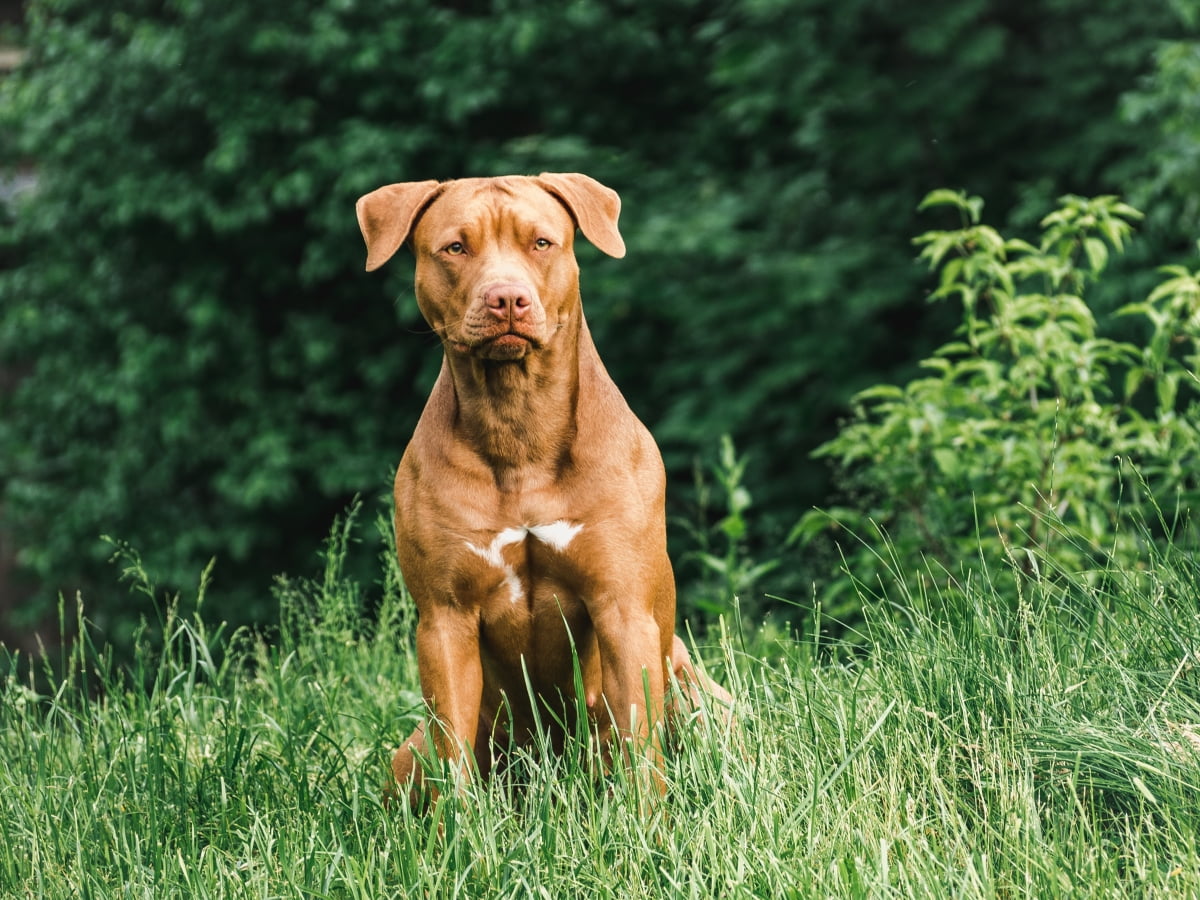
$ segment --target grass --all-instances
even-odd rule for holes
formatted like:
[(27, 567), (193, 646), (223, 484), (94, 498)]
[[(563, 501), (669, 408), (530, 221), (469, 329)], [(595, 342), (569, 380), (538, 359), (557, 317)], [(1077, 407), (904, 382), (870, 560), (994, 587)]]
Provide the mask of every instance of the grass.
[[(77, 639), (49, 673), (8, 677), (0, 693), (0, 895), (7, 897), (488, 897), (1183, 897), (1200, 895), (1200, 573), (1193, 558), (1174, 551), (1150, 558), (1142, 570), (1085, 576), (1043, 573), (1017, 597), (1001, 596), (983, 579), (942, 595), (877, 602), (854, 648), (821, 642), (818, 627), (721, 635), (698, 650), (740, 699), (737, 737), (698, 724), (666, 762), (670, 794), (648, 823), (633, 789), (617, 775), (598, 784), (594, 751), (579, 746), (561, 757), (519, 760), (508, 773), (422, 815), (380, 807), (388, 754), (419, 712), (411, 606), (385, 553), (383, 605), (369, 623), (361, 617), (362, 589), (341, 575), (345, 534), (330, 543), (323, 582), (279, 584), (280, 626), (270, 639), (207, 628), (202, 617), (169, 609), (143, 634), (133, 670), (121, 670), (90, 638), (84, 609), (75, 610)], [(155, 594), (134, 556), (127, 558), (134, 586)]]

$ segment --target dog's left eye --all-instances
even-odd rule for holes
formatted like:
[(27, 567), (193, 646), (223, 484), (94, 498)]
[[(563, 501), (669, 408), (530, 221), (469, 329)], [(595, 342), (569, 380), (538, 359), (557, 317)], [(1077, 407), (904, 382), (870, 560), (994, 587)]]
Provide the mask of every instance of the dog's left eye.
[(533, 243), (536, 250), (546, 250), (553, 246), (552, 242), (544, 238), (539, 238)]

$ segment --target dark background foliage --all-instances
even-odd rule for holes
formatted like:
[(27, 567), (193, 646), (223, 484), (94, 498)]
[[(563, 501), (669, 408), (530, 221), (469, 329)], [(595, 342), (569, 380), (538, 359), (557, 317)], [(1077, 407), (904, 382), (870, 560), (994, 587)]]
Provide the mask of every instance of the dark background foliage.
[[(0, 156), (11, 198), (0, 206), (0, 526), (16, 557), (2, 625), (10, 635), (47, 615), (57, 592), (84, 589), (92, 615), (118, 640), (145, 611), (115, 583), (102, 533), (132, 543), (166, 586), (190, 586), (211, 556), (219, 560), (208, 602), (236, 621), (262, 620), (271, 610), (272, 575), (313, 571), (321, 536), (354, 495), (387, 497), (391, 473), (438, 367), (439, 350), (417, 314), (405, 257), (368, 277), (352, 209), (357, 196), (386, 182), (506, 172), (585, 171), (620, 191), (629, 256), (620, 262), (581, 249), (586, 307), (601, 351), (627, 398), (660, 439), (671, 472), (674, 519), (697, 520), (692, 468), (729, 432), (749, 462), (744, 481), (756, 497), (760, 541), (777, 543), (805, 509), (830, 497), (829, 469), (808, 454), (833, 433), (854, 390), (905, 376), (954, 320), (954, 312), (924, 303), (929, 277), (915, 263), (911, 237), (931, 225), (915, 208), (927, 190), (952, 185), (986, 197), (992, 222), (1028, 229), (1060, 193), (1126, 193), (1163, 200), (1142, 241), (1159, 258), (1181, 251), (1196, 209), (1182, 200), (1195, 180), (1187, 12), (1160, 0), (934, 0), (921, 4), (868, 0), (461, 2), (318, 0), (212, 5), (193, 0), (33, 0), (18, 38), (28, 56), (0, 85)], [(791, 560), (758, 589), (803, 599), (828, 561), (809, 556)], [(37, 190), (16, 191), (12, 173), (34, 171)], [(1106, 283), (1121, 295), (1120, 272)]]

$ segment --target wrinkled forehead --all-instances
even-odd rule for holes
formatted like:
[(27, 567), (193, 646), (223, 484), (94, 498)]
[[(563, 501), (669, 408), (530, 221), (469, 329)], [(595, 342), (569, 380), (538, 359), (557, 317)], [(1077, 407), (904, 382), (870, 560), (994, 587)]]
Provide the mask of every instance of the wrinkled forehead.
[(457, 231), (467, 233), (479, 231), (494, 234), (545, 230), (564, 239), (573, 234), (575, 226), (573, 219), (559, 200), (531, 180), (515, 178), (463, 179), (448, 182), (417, 223), (415, 234), (419, 241), (424, 235), (434, 240)]

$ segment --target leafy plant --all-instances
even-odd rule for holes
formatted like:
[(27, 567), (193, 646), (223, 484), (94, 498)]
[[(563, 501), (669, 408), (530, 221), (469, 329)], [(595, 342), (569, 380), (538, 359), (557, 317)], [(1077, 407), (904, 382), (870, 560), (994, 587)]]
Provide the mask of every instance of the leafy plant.
[(1121, 342), (1102, 335), (1084, 294), (1103, 274), (1111, 252), (1122, 252), (1141, 213), (1113, 197), (1064, 197), (1056, 210), (1043, 219), (1039, 244), (1005, 236), (981, 222), (981, 199), (942, 189), (928, 195), (921, 208), (948, 207), (962, 219), (960, 229), (928, 232), (915, 239), (922, 258), (939, 277), (930, 300), (958, 302), (963, 313), (957, 336), (922, 364), (930, 373), (903, 386), (881, 385), (859, 393), (852, 420), (816, 454), (834, 461), (849, 505), (804, 515), (795, 533), (807, 541), (832, 530), (873, 540), (886, 533), (892, 557), (853, 541), (846, 548), (845, 572), (825, 587), (832, 597), (850, 589), (849, 573), (877, 588), (900, 568), (915, 585), (906, 599), (921, 596), (931, 581), (956, 581), (972, 569), (1004, 570), (1006, 560), (1027, 576), (1053, 557), (1059, 569), (1083, 571), (1135, 565), (1144, 552), (1144, 532), (1121, 526), (1131, 520), (1151, 523), (1168, 532), (1195, 531), (1187, 512), (1200, 498), (1200, 379), (1200, 274), (1177, 266), (1162, 270), (1168, 277), (1143, 302), (1125, 305), (1120, 314), (1140, 317), (1148, 328), (1144, 343)]
[[(757, 561), (751, 551), (750, 526), (747, 514), (753, 504), (752, 497), (744, 482), (747, 461), (745, 455), (739, 455), (730, 436), (722, 435), (717, 460), (710, 466), (711, 482), (697, 465), (695, 473), (699, 523), (687, 527), (696, 549), (684, 555), (684, 561), (697, 563), (701, 573), (698, 579), (686, 579), (680, 605), (686, 611), (694, 610), (710, 617), (739, 612), (743, 604), (754, 613), (761, 612), (762, 599), (753, 592), (764, 578), (779, 567), (782, 561), (778, 557)], [(714, 507), (720, 510), (718, 519), (710, 525), (708, 518)]]

